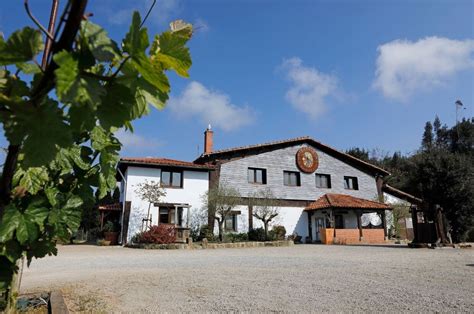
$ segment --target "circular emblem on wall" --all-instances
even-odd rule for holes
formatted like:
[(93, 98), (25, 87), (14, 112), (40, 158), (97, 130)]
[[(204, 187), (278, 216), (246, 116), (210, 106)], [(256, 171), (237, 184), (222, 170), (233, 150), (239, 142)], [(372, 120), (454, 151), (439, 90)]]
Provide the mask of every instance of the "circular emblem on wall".
[(296, 163), (299, 169), (304, 172), (307, 173), (313, 173), (318, 167), (319, 163), (318, 156), (315, 150), (311, 148), (307, 147), (302, 147), (304, 148), (299, 149), (296, 155)]

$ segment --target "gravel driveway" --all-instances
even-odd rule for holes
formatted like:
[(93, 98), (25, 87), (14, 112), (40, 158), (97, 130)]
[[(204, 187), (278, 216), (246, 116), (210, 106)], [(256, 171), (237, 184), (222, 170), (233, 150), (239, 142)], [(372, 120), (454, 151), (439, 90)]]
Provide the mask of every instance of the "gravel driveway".
[(291, 311), (295, 312), (348, 311), (453, 311), (474, 312), (474, 249), (409, 249), (404, 247), (299, 245), (291, 247), (206, 250), (142, 250), (117, 247), (81, 246), (60, 246), (58, 257), (50, 257), (34, 261), (29, 269), (24, 272), (21, 288), (22, 292), (32, 292), (46, 289), (61, 289), (65, 292), (68, 303), (76, 310), (111, 312), (115, 311), (134, 312), (138, 310), (155, 312), (210, 311)]

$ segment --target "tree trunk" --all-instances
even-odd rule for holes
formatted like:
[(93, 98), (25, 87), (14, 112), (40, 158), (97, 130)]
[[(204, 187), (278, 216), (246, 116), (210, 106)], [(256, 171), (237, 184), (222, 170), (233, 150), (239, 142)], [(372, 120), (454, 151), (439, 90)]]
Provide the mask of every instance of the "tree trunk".
[(268, 224), (269, 222), (267, 221), (263, 221), (264, 225), (264, 227), (265, 241), (269, 240), (268, 239)]
[(223, 226), (224, 220), (223, 218), (221, 222), (220, 220), (218, 221), (219, 227), (219, 239), (221, 243), (223, 240)]

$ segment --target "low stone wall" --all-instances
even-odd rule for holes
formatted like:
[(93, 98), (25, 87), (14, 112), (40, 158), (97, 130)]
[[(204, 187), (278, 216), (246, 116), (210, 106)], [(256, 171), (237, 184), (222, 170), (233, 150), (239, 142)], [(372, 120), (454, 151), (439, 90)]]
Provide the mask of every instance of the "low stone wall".
[(125, 246), (131, 248), (148, 249), (208, 249), (231, 248), (243, 248), (266, 247), (285, 247), (294, 245), (293, 241), (286, 240), (284, 241), (279, 241), (257, 242), (247, 242), (225, 243), (205, 243), (183, 244), (176, 243), (172, 244), (128, 244)]

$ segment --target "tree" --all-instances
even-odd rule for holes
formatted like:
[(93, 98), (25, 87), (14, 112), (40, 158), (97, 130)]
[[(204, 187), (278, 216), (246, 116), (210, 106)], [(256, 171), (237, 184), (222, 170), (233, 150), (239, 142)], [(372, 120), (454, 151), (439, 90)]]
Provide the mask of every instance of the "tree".
[[(219, 240), (223, 242), (224, 228), (224, 223), (227, 217), (231, 214), (233, 209), (242, 203), (241, 196), (238, 190), (229, 186), (224, 183), (219, 185), (218, 187), (211, 188), (203, 197), (203, 202), (208, 210), (208, 215), (213, 215), (218, 224), (219, 236)], [(212, 231), (213, 226), (209, 226)]]
[[(151, 43), (139, 13), (135, 12), (128, 32), (120, 45), (108, 37), (104, 29), (84, 17), (88, 0), (69, 0), (56, 29), (52, 34), (41, 28), (47, 39), (46, 49), (41, 31), (28, 27), (13, 32), (7, 40), (0, 38), (0, 106), (0, 122), (8, 142), (7, 153), (0, 180), (0, 293), (11, 292), (13, 275), (18, 271), (17, 261), (25, 256), (29, 265), (33, 259), (57, 253), (56, 239), (67, 240), (78, 227), (81, 219), (81, 208), (95, 202), (94, 192), (99, 199), (116, 186), (115, 174), (121, 145), (113, 133), (122, 127), (134, 131), (130, 122), (147, 114), (152, 106), (161, 109), (167, 101), (170, 87), (166, 72), (172, 70), (186, 78), (192, 61), (186, 44), (192, 34), (192, 26), (181, 21), (172, 23), (171, 29), (156, 36)], [(40, 66), (36, 59), (42, 52), (45, 62)], [(30, 16), (28, 4), (25, 0), (25, 5)], [(31, 82), (24, 81), (32, 76)]]
[(365, 149), (361, 149), (357, 147), (353, 147), (348, 150), (346, 150), (346, 153), (352, 156), (362, 160), (365, 161), (369, 161), (369, 151)]
[(142, 224), (142, 232), (146, 230), (149, 226), (149, 222), (151, 226), (150, 211), (151, 205), (155, 203), (159, 203), (161, 201), (162, 197), (166, 196), (166, 193), (159, 182), (145, 180), (144, 182), (136, 185), (137, 189), (135, 191), (139, 196), (142, 200), (148, 202), (148, 209), (146, 218), (145, 222), (145, 228)]
[(270, 189), (265, 189), (256, 193), (252, 198), (256, 206), (253, 209), (253, 216), (262, 222), (264, 226), (265, 238), (268, 241), (268, 229), (269, 225), (279, 214), (279, 203), (275, 196)]
[(431, 123), (430, 121), (426, 122), (422, 139), (422, 149), (427, 150), (431, 149), (433, 145), (433, 127)]

